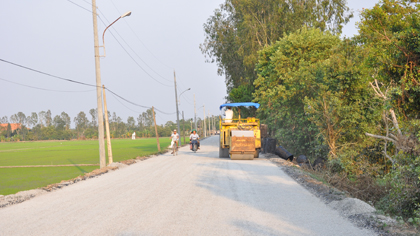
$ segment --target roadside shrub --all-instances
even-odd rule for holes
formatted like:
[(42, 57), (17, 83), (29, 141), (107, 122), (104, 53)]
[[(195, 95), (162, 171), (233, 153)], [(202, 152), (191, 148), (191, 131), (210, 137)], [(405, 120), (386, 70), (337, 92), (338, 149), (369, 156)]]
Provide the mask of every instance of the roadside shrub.
[(402, 216), (406, 218), (413, 217), (419, 218), (420, 216), (420, 156), (414, 157), (410, 155), (399, 155), (398, 160), (398, 164), (396, 164), (391, 172), (384, 177), (384, 180), (389, 183), (390, 188), (386, 197), (382, 199), (381, 207), (392, 214)]

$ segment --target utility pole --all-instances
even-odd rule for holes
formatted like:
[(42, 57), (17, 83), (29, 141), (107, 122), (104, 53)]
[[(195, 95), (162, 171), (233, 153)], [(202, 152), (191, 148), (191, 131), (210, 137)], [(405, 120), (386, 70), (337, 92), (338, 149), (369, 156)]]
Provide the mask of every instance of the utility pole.
[(107, 141), (108, 154), (109, 164), (111, 164), (113, 163), (113, 159), (111, 143), (110, 137), (109, 124), (109, 120), (107, 108), (106, 97), (105, 91), (105, 87), (104, 85), (102, 86), (103, 90), (104, 104), (105, 122), (106, 131)]
[(211, 118), (210, 113), (209, 111), (208, 120), (208, 135), (211, 136)]
[(161, 152), (160, 144), (159, 140), (159, 136), (158, 134), (156, 120), (155, 115), (154, 108), (152, 105), (152, 110), (154, 122), (155, 130), (156, 134), (157, 142), (158, 151)]
[(183, 125), (183, 134), (184, 144), (186, 144), (185, 137), (185, 122), (184, 115), (184, 111), (182, 111), (182, 115)]
[[(179, 114), (178, 107), (178, 102), (177, 89), (176, 78), (175, 69), (174, 71), (174, 81), (175, 89), (176, 105), (177, 121), (177, 127), (179, 133), (180, 130)], [(181, 146), (182, 145), (181, 140), (178, 141), (180, 141), (179, 145)]]
[(93, 27), (94, 33), (94, 45), (95, 59), (96, 81), (97, 104), (98, 122), (98, 130), (99, 150), (100, 164), (100, 168), (104, 168), (106, 165), (105, 149), (104, 134), (103, 112), (102, 105), (101, 75), (100, 74), (100, 62), (99, 47), (98, 38), (97, 21), (96, 4), (96, 0), (92, 0)]
[(203, 114), (204, 112), (203, 125), (204, 137), (206, 137), (206, 118), (205, 109), (205, 105), (203, 105)]
[(194, 118), (195, 128), (198, 133), (197, 129), (197, 125), (196, 112), (196, 106), (195, 93), (194, 96)]

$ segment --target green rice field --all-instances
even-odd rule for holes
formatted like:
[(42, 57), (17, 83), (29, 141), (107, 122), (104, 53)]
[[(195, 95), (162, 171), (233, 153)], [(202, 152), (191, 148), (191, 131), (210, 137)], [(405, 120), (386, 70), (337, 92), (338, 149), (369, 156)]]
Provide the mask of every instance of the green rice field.
[[(0, 166), (19, 166), (42, 165), (58, 165), (81, 164), (96, 164), (97, 166), (46, 167), (0, 168), (0, 195), (4, 195), (13, 194), (20, 191), (42, 187), (65, 180), (71, 179), (83, 174), (99, 168), (99, 145), (97, 140), (85, 140), (81, 141), (48, 141), (26, 142), (0, 143)], [(116, 162), (135, 158), (139, 156), (146, 156), (158, 152), (156, 142), (156, 138), (134, 139), (118, 139), (112, 140), (113, 160)], [(160, 138), (161, 149), (163, 150), (171, 144), (169, 138)]]

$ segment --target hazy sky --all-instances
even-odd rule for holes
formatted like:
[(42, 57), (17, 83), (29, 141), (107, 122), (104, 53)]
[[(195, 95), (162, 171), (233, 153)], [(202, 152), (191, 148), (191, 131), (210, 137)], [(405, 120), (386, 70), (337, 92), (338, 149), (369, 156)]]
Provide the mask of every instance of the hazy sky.
[[(175, 69), (178, 85), (178, 95), (187, 89), (192, 88), (181, 96), (179, 110), (185, 112), (185, 118), (192, 118), (194, 113), (193, 94), (196, 96), (197, 116), (202, 117), (204, 104), (207, 114), (220, 115), (218, 108), (225, 100), (226, 92), (224, 77), (218, 76), (216, 65), (207, 63), (198, 46), (204, 41), (203, 23), (224, 0), (191, 1), (183, 0), (136, 1), (132, 0), (97, 0), (99, 10), (98, 29), (100, 39), (106, 26), (127, 11), (132, 11), (132, 15), (120, 20), (108, 29), (105, 36), (106, 50), (106, 57), (101, 59), (101, 71), (102, 83), (117, 94), (132, 102), (145, 106), (154, 106), (164, 112), (175, 113), (175, 100), (173, 74)], [(0, 30), (1, 34), (0, 59), (8, 61), (53, 75), (90, 84), (96, 84), (95, 73), (91, 3), (87, 0), (59, 0), (31, 1), (16, 0), (2, 2), (0, 9)], [(96, 92), (94, 88), (63, 81), (0, 61), (0, 116), (10, 116), (20, 111), (28, 115), (32, 112), (51, 110), (53, 117), (65, 111), (73, 118), (81, 111), (87, 112), (92, 108), (96, 108)], [(136, 117), (147, 109), (131, 105), (107, 92), (108, 111), (116, 112), (125, 122), (128, 116)], [(354, 23), (359, 20), (357, 11), (363, 8), (371, 8), (377, 1), (357, 1), (351, 0), (348, 5), (355, 12), (355, 17), (344, 29), (343, 34), (349, 36), (358, 33)], [(157, 123), (162, 124), (169, 120), (176, 121), (176, 114), (168, 115), (157, 112)], [(11, 83), (4, 80), (25, 85), (54, 91), (39, 90)]]

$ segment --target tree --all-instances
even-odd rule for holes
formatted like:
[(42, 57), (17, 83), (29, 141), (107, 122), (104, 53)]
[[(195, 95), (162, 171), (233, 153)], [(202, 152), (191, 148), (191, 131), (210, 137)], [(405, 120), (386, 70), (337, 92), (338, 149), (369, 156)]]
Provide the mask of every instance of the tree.
[(328, 32), (323, 32), (318, 29), (309, 29), (305, 27), (300, 30), (286, 36), (271, 46), (261, 50), (257, 71), (259, 76), (255, 83), (256, 88), (255, 101), (260, 103), (259, 115), (275, 134), (275, 136), (283, 146), (296, 155), (301, 153), (311, 157), (325, 156), (328, 152), (330, 159), (346, 160), (344, 167), (352, 168), (352, 158), (369, 143), (364, 136), (364, 132), (368, 130), (378, 118), (376, 113), (367, 108), (372, 100), (371, 93), (366, 86), (368, 77), (363, 66), (363, 52), (355, 43), (349, 40), (342, 40), (338, 37)]
[(97, 127), (97, 109), (92, 108), (92, 109), (89, 110), (89, 112), (92, 118), (92, 120), (91, 124), (93, 127)]
[(138, 125), (139, 130), (141, 131), (143, 130), (145, 126), (145, 122), (144, 118), (142, 114), (139, 114), (139, 115), (137, 119)]
[(420, 115), (420, 52), (418, 49), (420, 46), (420, 14), (418, 10), (420, 5), (417, 1), (408, 0), (390, 1), (379, 1), (372, 9), (365, 9), (361, 14), (361, 21), (359, 24), (359, 41), (367, 47), (369, 54), (366, 61), (369, 67), (375, 68), (376, 73), (371, 75), (386, 87), (390, 86), (390, 105), (398, 109), (399, 113), (407, 119), (412, 119)]
[(46, 112), (44, 111), (42, 111), (38, 113), (38, 116), (39, 122), (41, 126), (41, 128), (45, 126), (46, 122), (45, 120)]
[(348, 22), (352, 15), (344, 0), (294, 0), (290, 1), (282, 0), (260, 0), (256, 1), (244, 0), (226, 0), (207, 21), (204, 25), (206, 37), (205, 42), (200, 45), (202, 53), (206, 55), (208, 62), (216, 62), (219, 68), (218, 73), (226, 76), (226, 83), (229, 101), (236, 102), (250, 101), (254, 90), (253, 83), (257, 77), (255, 70), (259, 51), (266, 46), (274, 43), (285, 34), (293, 32), (304, 26), (317, 28), (323, 31), (327, 30), (336, 33), (341, 32), (342, 25)]
[(49, 110), (46, 112), (44, 117), (46, 126), (48, 127), (52, 125), (52, 115), (50, 110)]
[(10, 138), (12, 133), (12, 131), (10, 123), (9, 122), (7, 126), (6, 137), (9, 138)]
[(89, 121), (86, 116), (86, 114), (82, 111), (78, 113), (78, 114), (74, 119), (75, 124), (77, 132), (78, 132), (79, 136), (79, 137), (84, 134), (84, 132), (86, 129), (89, 123)]
[(18, 123), (20, 123), (21, 125), (25, 125), (26, 123), (26, 116), (23, 112), (19, 112), (17, 113)]
[(27, 118), (27, 123), (28, 127), (34, 127), (38, 122), (38, 116), (36, 112), (32, 112), (30, 117), (29, 115)]
[(65, 124), (66, 124), (64, 120), (58, 115), (56, 115), (53, 120), (53, 126), (54, 126), (56, 130), (64, 130)]
[(0, 123), (6, 124), (10, 122), (8, 122), (8, 117), (7, 116), (3, 116), (0, 120)]
[(127, 128), (128, 130), (126, 131), (132, 132), (135, 128), (135, 122), (134, 117), (130, 116), (127, 118)]
[(61, 119), (65, 122), (65, 126), (66, 130), (69, 130), (71, 125), (71, 119), (69, 115), (65, 112), (63, 111), (61, 114)]
[(17, 114), (13, 114), (10, 118), (10, 121), (13, 123), (18, 123), (19, 118), (18, 118)]

